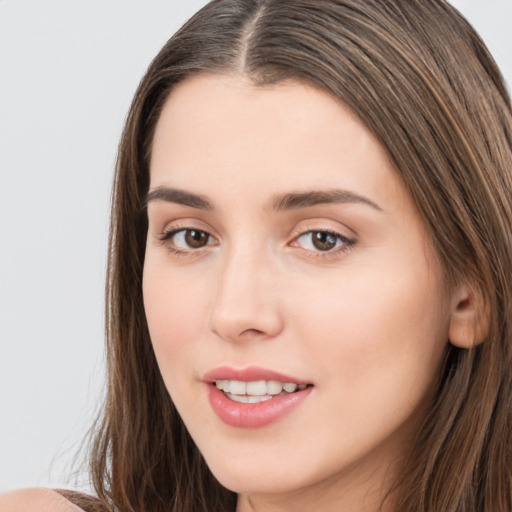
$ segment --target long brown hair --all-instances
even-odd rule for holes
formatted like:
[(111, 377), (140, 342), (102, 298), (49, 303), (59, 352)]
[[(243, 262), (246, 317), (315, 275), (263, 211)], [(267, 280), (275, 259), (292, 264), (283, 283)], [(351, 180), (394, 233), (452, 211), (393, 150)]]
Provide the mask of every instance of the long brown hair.
[(490, 317), (488, 335), (484, 342), (470, 351), (449, 347), (436, 395), (407, 464), (389, 495), (397, 512), (499, 512), (512, 510), (511, 468), (512, 330), (512, 115), (510, 101), (500, 72), (477, 34), (456, 10), (443, 0), (215, 0), (203, 8), (172, 37), (151, 64), (135, 95), (121, 140), (114, 186), (107, 291), (107, 327), (108, 393), (90, 457), (95, 490), (107, 510), (156, 512), (235, 511), (236, 496), (216, 482), (187, 432), (166, 391), (155, 360), (144, 314), (141, 285), (147, 225), (144, 203), (149, 181), (149, 163), (153, 133), (163, 105), (176, 84), (197, 73), (241, 73), (260, 86), (290, 78), (309, 81), (333, 94), (351, 108), (380, 141), (415, 200), (445, 270), (449, 286), (469, 279), (484, 297)]

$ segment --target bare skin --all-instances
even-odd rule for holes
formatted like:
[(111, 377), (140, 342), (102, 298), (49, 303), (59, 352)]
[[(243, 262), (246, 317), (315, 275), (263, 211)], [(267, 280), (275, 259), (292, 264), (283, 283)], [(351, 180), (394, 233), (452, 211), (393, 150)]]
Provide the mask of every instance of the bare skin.
[[(299, 511), (376, 512), (424, 414), (448, 339), (457, 329), (457, 313), (463, 290), (447, 290), (416, 206), (377, 140), (344, 105), (326, 93), (306, 84), (292, 82), (259, 88), (240, 76), (197, 76), (180, 84), (168, 99), (156, 129), (150, 173), (149, 225), (143, 283), (146, 314), (156, 356), (168, 391), (210, 469), (223, 485), (239, 494), (237, 512), (278, 512)], [(236, 428), (223, 422), (211, 408), (202, 376), (222, 364), (242, 369), (253, 365), (295, 376), (311, 384), (313, 390), (300, 406), (273, 423), (259, 428)], [(187, 192), (187, 205), (176, 194), (154, 193), (161, 190)]]

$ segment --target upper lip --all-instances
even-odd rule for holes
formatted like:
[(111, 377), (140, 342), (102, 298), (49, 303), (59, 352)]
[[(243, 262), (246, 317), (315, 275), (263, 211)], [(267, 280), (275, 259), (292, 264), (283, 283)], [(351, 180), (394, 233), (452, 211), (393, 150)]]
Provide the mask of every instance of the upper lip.
[(212, 383), (218, 380), (232, 380), (249, 382), (253, 381), (270, 380), (278, 381), (284, 383), (294, 383), (298, 385), (303, 384), (311, 384), (311, 382), (279, 372), (261, 367), (253, 366), (242, 368), (236, 368), (228, 366), (221, 366), (209, 371), (203, 376), (201, 380), (208, 383)]

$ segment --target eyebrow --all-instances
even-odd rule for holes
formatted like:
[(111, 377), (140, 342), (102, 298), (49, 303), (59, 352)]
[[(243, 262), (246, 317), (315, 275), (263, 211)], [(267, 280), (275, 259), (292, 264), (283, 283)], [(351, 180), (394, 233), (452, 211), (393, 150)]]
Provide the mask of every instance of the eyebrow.
[(331, 189), (327, 190), (288, 193), (276, 196), (270, 203), (270, 208), (275, 211), (291, 210), (305, 208), (325, 204), (336, 204), (357, 203), (369, 206), (379, 211), (382, 211), (381, 207), (373, 201), (365, 197), (344, 189)]
[[(302, 192), (294, 192), (282, 194), (273, 197), (268, 206), (272, 210), (276, 212), (306, 208), (318, 205), (329, 204), (338, 204), (357, 203), (369, 206), (378, 211), (382, 211), (381, 207), (373, 201), (365, 197), (349, 191), (341, 189), (329, 189), (325, 190)], [(145, 202), (146, 205), (155, 201), (161, 201), (179, 204), (202, 210), (210, 211), (214, 210), (213, 203), (204, 196), (182, 190), (160, 186), (148, 192)]]
[(165, 187), (157, 187), (154, 189), (149, 191), (146, 197), (145, 204), (149, 204), (150, 202), (161, 201), (175, 203), (202, 210), (210, 211), (214, 209), (213, 204), (208, 199), (201, 195), (177, 189)]

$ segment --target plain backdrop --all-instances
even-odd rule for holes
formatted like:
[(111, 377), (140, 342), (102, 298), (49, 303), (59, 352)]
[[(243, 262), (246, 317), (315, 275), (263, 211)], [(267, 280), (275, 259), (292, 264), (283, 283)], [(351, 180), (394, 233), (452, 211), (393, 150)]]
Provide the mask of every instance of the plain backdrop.
[[(206, 1), (202, 0), (0, 0), (0, 491), (20, 486), (68, 486), (72, 460), (89, 425), (103, 388), (103, 297), (111, 179), (118, 140), (132, 95), (149, 62), (175, 30)], [(484, 38), (509, 81), (512, 85), (512, 0), (453, 0)]]

